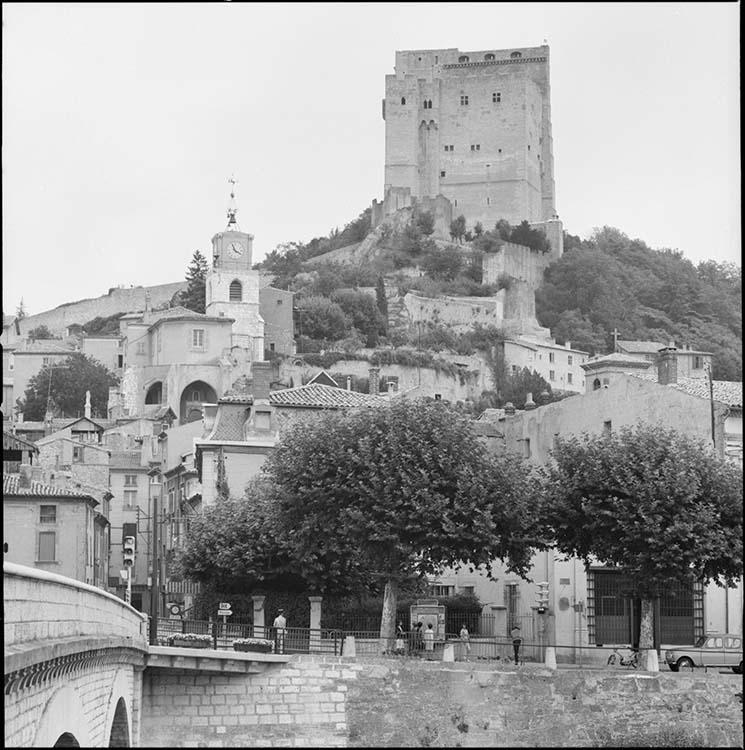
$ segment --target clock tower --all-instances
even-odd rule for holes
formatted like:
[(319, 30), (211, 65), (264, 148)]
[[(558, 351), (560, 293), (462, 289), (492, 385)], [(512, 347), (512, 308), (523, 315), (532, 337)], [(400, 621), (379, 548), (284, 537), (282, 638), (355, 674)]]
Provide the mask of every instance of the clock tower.
[(253, 235), (241, 231), (236, 220), (237, 210), (234, 191), (235, 180), (231, 178), (230, 200), (227, 212), (228, 222), (225, 230), (214, 235), (212, 239), (213, 253), (213, 262), (206, 278), (206, 313), (211, 316), (233, 318), (232, 335), (232, 345), (250, 350), (252, 361), (264, 361), (264, 321), (259, 312), (259, 272), (252, 270), (252, 251)]

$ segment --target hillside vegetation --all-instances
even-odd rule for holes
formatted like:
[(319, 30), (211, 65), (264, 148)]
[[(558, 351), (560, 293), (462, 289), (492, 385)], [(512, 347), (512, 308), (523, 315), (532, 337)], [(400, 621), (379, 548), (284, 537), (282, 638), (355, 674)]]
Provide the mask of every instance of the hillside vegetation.
[[(565, 232), (564, 256), (546, 270), (543, 287), (536, 293), (536, 311), (539, 324), (550, 328), (555, 338), (597, 355), (612, 351), (614, 329), (620, 339), (654, 341), (666, 344), (669, 340), (714, 354), (714, 378), (724, 380), (742, 380), (742, 355), (741, 266), (706, 260), (695, 265), (679, 252), (667, 249), (655, 250), (639, 239), (632, 239), (618, 229), (603, 226), (586, 241)], [(510, 228), (502, 222), (490, 230), (477, 229), (476, 236), (455, 237), (457, 246), (432, 240), (433, 225), (427, 214), (415, 215), (403, 231), (384, 231), (379, 244), (379, 254), (374, 263), (358, 266), (324, 263), (307, 272), (303, 262), (334, 249), (360, 242), (370, 230), (370, 214), (368, 209), (341, 231), (334, 230), (329, 237), (285, 244), (269, 254), (260, 269), (276, 275), (274, 285), (297, 292), (300, 309), (308, 301), (310, 325), (304, 324), (301, 350), (318, 350), (337, 340), (349, 351), (362, 342), (372, 347), (384, 336), (383, 342), (395, 346), (415, 343), (403, 332), (389, 331), (370, 305), (365, 305), (367, 315), (352, 315), (353, 295), (339, 293), (343, 289), (376, 286), (382, 276), (402, 294), (411, 290), (428, 296), (451, 295), (475, 296), (494, 295), (498, 287), (481, 285), (481, 257), (484, 252), (501, 252), (501, 240), (520, 241), (519, 233), (529, 231), (527, 226)], [(418, 333), (417, 346), (459, 349), (452, 333), (437, 329)], [(417, 265), (424, 275), (413, 277), (405, 271)], [(379, 297), (377, 306), (382, 314), (385, 308)]]

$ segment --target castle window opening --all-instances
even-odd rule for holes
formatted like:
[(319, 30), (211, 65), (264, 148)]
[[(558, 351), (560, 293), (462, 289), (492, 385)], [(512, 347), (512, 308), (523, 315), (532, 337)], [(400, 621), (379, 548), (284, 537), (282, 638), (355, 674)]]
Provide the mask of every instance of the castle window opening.
[(242, 286), (240, 281), (235, 280), (230, 283), (229, 289), (229, 301), (234, 302), (238, 302), (242, 301)]
[(530, 145), (528, 145), (527, 148), (528, 151), (532, 150), (531, 149)]
[(401, 105), (405, 105), (406, 104), (406, 100), (405, 97), (402, 97), (401, 100)]
[(469, 98), (468, 95), (460, 95), (460, 104), (463, 106), (468, 106), (469, 102)]
[(555, 360), (555, 354), (552, 352), (550, 352), (549, 355), (549, 362), (552, 362), (552, 364)]
[(568, 355), (568, 365), (572, 365), (573, 363), (573, 357), (572, 355)]
[(572, 384), (573, 382), (573, 378), (572, 373), (568, 373), (567, 376), (567, 382), (568, 384)]
[(117, 366), (118, 368), (122, 368), (123, 366), (123, 356), (124, 355), (121, 354), (117, 355)]
[(196, 389), (192, 391), (191, 396), (191, 401), (196, 402), (202, 401), (202, 394), (200, 390)]
[(446, 172), (445, 170), (441, 170), (440, 173), (440, 177), (444, 177), (446, 176)]
[(438, 61), (438, 56), (435, 56), (435, 62), (437, 65)]
[(486, 199), (487, 205), (490, 205), (490, 197), (487, 197)]
[(499, 155), (500, 154), (502, 153), (502, 149), (500, 147), (498, 150)]
[(593, 390), (597, 390), (601, 388), (601, 382), (597, 377), (593, 382)]
[(549, 379), (550, 381), (554, 381), (555, 379), (555, 371), (553, 370), (549, 370)]
[(523, 57), (522, 56), (522, 53), (518, 51), (515, 51), (511, 53), (510, 57), (514, 59)]
[(281, 299), (276, 300), (277, 306), (281, 306), (283, 304), (283, 300)]
[(458, 62), (461, 63), (466, 63), (470, 61), (469, 57), (465, 55), (463, 55), (459, 57)]
[(487, 53), (484, 58), (485, 61), (490, 61), (495, 59), (495, 55), (492, 53)]
[(603, 426), (603, 435), (609, 438), (612, 432), (612, 421), (608, 420), (610, 421), (604, 421)]
[(458, 205), (457, 199), (455, 199), (454, 202), (454, 206), (457, 207)]
[(493, 93), (492, 98), (493, 103), (500, 103), (501, 101), (501, 92), (497, 92)]
[(270, 343), (270, 351), (273, 352), (275, 351), (275, 343), (271, 342), (273, 343)]

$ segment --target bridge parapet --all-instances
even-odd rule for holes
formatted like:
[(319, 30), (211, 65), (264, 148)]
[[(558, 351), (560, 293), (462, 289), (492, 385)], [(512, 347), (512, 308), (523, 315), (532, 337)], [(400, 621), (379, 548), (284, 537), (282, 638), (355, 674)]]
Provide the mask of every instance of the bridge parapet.
[(60, 656), (81, 650), (85, 643), (88, 649), (124, 646), (143, 652), (147, 652), (146, 617), (117, 597), (93, 586), (65, 577), (17, 564), (4, 562), (4, 627), (6, 672), (52, 656)]

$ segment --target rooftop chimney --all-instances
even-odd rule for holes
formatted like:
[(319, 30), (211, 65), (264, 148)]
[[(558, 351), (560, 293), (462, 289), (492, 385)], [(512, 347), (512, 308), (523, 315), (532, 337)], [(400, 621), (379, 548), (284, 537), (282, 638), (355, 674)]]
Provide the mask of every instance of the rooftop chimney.
[(19, 487), (27, 489), (30, 488), (32, 479), (32, 466), (29, 464), (21, 464), (19, 468)]
[(677, 383), (677, 350), (673, 341), (671, 341), (668, 346), (658, 350), (658, 383), (664, 385), (673, 384)]
[(262, 401), (268, 402), (270, 395), (271, 367), (271, 362), (259, 361), (252, 364), (252, 390), (254, 402)]
[(532, 410), (537, 408), (537, 404), (533, 401), (531, 392), (527, 392), (526, 399), (524, 406), (524, 410)]
[(369, 367), (369, 391), (370, 395), (379, 395), (379, 377), (380, 367)]
[(88, 389), (86, 392), (85, 408), (84, 414), (86, 419), (91, 419), (91, 399), (90, 392)]
[(506, 415), (514, 415), (515, 413), (515, 408), (512, 402), (507, 402), (504, 406), (504, 411)]
[(351, 391), (351, 376), (347, 376), (346, 381), (346, 390)]

